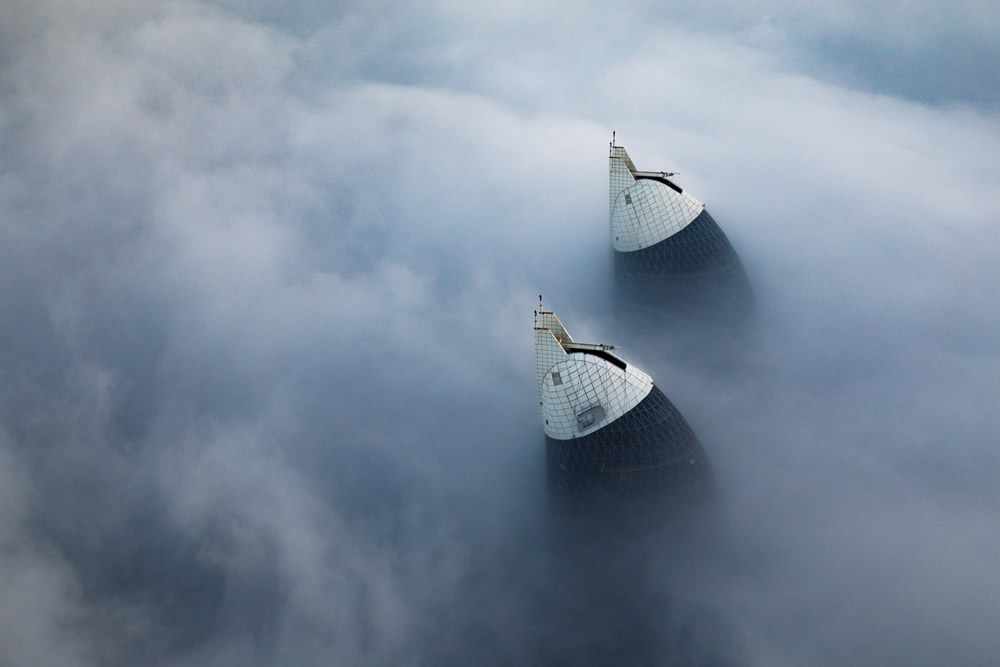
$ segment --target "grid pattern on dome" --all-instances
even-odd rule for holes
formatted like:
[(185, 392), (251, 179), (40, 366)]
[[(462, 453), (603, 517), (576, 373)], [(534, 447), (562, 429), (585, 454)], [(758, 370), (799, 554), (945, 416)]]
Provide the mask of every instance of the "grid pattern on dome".
[[(571, 352), (567, 357), (550, 367), (544, 376), (541, 388), (541, 413), (543, 430), (549, 437), (557, 439), (570, 439), (584, 437), (628, 413), (648, 395), (654, 385), (650, 376), (631, 365), (621, 368), (604, 359), (585, 352)], [(595, 414), (598, 418), (591, 422), (586, 420)]]
[(625, 276), (645, 280), (660, 278), (672, 279), (722, 274), (744, 275), (742, 264), (725, 234), (707, 211), (703, 210), (694, 221), (675, 234), (655, 245), (637, 251), (616, 253), (616, 262)]
[(546, 439), (548, 474), (551, 488), (558, 494), (583, 495), (598, 499), (637, 500), (673, 491), (685, 493), (710, 484), (711, 474), (710, 466), (696, 436), (680, 412), (655, 385), (646, 397), (627, 414), (585, 437), (569, 440)]
[(698, 217), (704, 209), (703, 204), (686, 193), (676, 191), (660, 181), (649, 179), (643, 179), (619, 192), (613, 200), (611, 212), (611, 239), (613, 247), (619, 251), (635, 251), (650, 247), (677, 233)]

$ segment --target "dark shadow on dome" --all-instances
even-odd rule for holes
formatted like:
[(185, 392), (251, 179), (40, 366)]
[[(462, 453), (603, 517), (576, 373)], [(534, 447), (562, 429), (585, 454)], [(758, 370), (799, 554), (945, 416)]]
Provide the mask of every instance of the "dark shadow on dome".
[(548, 480), (552, 502), (566, 511), (636, 512), (665, 502), (683, 505), (697, 505), (708, 501), (714, 493), (714, 482), (710, 463), (698, 439), (682, 415), (658, 387), (654, 386), (648, 395), (627, 413), (599, 430), (579, 438), (560, 440), (546, 436), (546, 458)]
[(652, 313), (668, 311), (677, 316), (702, 320), (711, 326), (737, 326), (751, 318), (755, 310), (754, 296), (744, 266), (724, 233), (706, 209), (702, 211), (694, 220), (675, 234), (649, 247), (629, 252), (613, 251), (615, 294), (618, 303), (637, 313), (648, 311)]

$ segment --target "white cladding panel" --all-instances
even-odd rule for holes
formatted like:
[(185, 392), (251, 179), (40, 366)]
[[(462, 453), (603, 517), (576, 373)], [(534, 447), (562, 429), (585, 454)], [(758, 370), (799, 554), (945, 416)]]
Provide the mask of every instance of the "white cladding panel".
[(611, 211), (613, 211), (615, 198), (623, 190), (634, 185), (636, 181), (632, 173), (634, 166), (622, 147), (615, 147), (616, 154), (610, 158), (609, 173), (609, 217)]
[(611, 242), (616, 250), (625, 252), (643, 249), (665, 240), (685, 227), (703, 211), (704, 205), (686, 193), (679, 193), (663, 183), (650, 179), (642, 179), (618, 192), (611, 205)]
[(624, 370), (606, 360), (594, 355), (580, 352), (573, 352), (547, 370), (542, 380), (540, 392), (542, 426), (546, 434), (554, 439), (565, 440), (587, 435), (623, 416), (648, 395), (654, 385), (651, 377), (629, 364)]
[(568, 356), (564, 349), (550, 330), (536, 327), (535, 332), (536, 370), (536, 377), (539, 407), (539, 418), (544, 422), (544, 418), (542, 414), (542, 387), (543, 379), (548, 371), (559, 362), (565, 360)]

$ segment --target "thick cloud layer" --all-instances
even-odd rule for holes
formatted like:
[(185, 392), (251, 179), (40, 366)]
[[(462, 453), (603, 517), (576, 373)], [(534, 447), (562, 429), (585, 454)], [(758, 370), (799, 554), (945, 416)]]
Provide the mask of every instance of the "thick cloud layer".
[[(1000, 130), (992, 97), (997, 15), (956, 10), (945, 23), (847, 8), (800, 15), (779, 4), (615, 11), (586, 5), (569, 14), (537, 4), (480, 10), (441, 4), (419, 10), (390, 3), (297, 8), (239, 2), (158, 4), (122, 1), (100, 9), (81, 4), (14, 3), (0, 26), (0, 658), (3, 664), (285, 664), (573, 662), (623, 650), (635, 630), (634, 657), (667, 664), (989, 664), (1000, 650), (992, 621), (998, 614), (997, 412), (1000, 319), (995, 304)], [(614, 572), (638, 571), (634, 589), (612, 593), (578, 580), (549, 524), (534, 394), (531, 312), (539, 292), (578, 339), (625, 343), (620, 353), (652, 374), (699, 434), (720, 477), (721, 515), (699, 536), (653, 532), (646, 543), (588, 555)], [(615, 319), (610, 299), (605, 152), (612, 128), (641, 168), (678, 170), (680, 184), (707, 203), (749, 269), (760, 311), (752, 332), (681, 340)], [(973, 55), (984, 63), (962, 88), (949, 73)], [(903, 53), (898, 68), (868, 57), (883, 51)]]

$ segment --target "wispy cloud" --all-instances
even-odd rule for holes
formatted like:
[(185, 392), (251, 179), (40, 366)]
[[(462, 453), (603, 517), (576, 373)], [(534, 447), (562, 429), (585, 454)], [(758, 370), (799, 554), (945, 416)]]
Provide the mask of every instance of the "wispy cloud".
[(608, 313), (605, 147), (613, 128), (641, 167), (679, 170), (681, 184), (704, 201), (742, 254), (761, 310), (739, 368), (717, 374), (648, 336), (621, 351), (652, 374), (697, 430), (719, 474), (725, 518), (695, 558), (663, 544), (663, 566), (648, 585), (671, 603), (647, 608), (668, 661), (696, 657), (764, 664), (897, 662), (987, 664), (996, 655), (995, 532), (997, 349), (997, 163), (1000, 135), (989, 85), (987, 66), (963, 88), (943, 83), (970, 53), (997, 60), (987, 36), (997, 16), (968, 9), (943, 24), (852, 6), (803, 14), (779, 4), (609, 11), (592, 5), (570, 13), (543, 5), (475, 10), (439, 4), (420, 10), (388, 4), (288, 9), (274, 5), (122, 2), (106, 8), (16, 2), (0, 29), (0, 469), (0, 662), (15, 664), (283, 664), (468, 662), (477, 655), (518, 662), (542, 656), (570, 629), (546, 612), (587, 602), (552, 593), (540, 433), (535, 420), (530, 319), (538, 292), (584, 337), (613, 342), (638, 340)]

